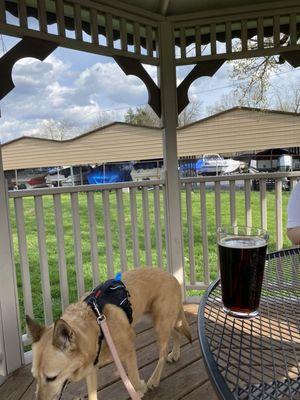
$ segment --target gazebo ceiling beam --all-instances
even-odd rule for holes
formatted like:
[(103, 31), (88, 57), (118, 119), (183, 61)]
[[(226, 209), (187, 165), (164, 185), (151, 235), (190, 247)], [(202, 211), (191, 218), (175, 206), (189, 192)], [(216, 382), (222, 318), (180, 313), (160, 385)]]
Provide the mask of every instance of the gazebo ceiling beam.
[(32, 38), (25, 37), (16, 45), (0, 58), (0, 100), (6, 96), (15, 86), (12, 77), (12, 70), (15, 63), (19, 60), (23, 58), (28, 57), (36, 58), (42, 61), (57, 48), (57, 43), (49, 42), (44, 40)]

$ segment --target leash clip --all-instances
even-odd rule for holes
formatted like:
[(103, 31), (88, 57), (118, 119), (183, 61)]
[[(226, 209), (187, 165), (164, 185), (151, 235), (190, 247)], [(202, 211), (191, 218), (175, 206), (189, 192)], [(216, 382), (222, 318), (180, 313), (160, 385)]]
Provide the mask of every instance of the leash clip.
[(103, 314), (101, 314), (95, 301), (93, 301), (94, 310), (96, 311), (97, 315), (97, 320), (96, 318), (98, 325), (100, 325), (102, 321), (106, 319), (105, 315)]

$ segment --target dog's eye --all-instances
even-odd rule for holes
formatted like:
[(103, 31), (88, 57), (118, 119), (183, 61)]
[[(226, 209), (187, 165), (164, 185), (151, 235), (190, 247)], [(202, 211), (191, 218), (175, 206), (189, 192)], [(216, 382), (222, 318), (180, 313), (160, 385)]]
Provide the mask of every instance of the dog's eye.
[(46, 377), (46, 382), (51, 382), (56, 381), (54, 380), (58, 377), (56, 376), (54, 377)]

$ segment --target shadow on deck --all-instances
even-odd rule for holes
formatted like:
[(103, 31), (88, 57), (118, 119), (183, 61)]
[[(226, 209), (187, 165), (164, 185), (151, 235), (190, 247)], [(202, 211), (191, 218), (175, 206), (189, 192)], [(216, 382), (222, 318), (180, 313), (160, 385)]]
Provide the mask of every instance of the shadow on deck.
[[(143, 399), (148, 400), (195, 400), (201, 399), (213, 400), (217, 399), (209, 380), (204, 366), (199, 346), (197, 331), (197, 305), (185, 305), (185, 311), (191, 327), (193, 341), (191, 345), (184, 339), (182, 340), (181, 353), (181, 358), (177, 363), (171, 364), (167, 364), (164, 370), (161, 382), (159, 387), (147, 393)], [(136, 343), (138, 363), (141, 377), (147, 382), (157, 362), (158, 355), (153, 328), (149, 325), (143, 324), (137, 327), (137, 333)], [(11, 400), (30, 400), (34, 399), (35, 386), (30, 370), (32, 365), (28, 365), (14, 372), (0, 388), (0, 399)], [(98, 397), (104, 400), (128, 400), (129, 397), (118, 376), (115, 365), (113, 363), (101, 368), (98, 381), (99, 387)], [(87, 397), (86, 386), (84, 381), (70, 384), (63, 396), (62, 400), (78, 399)]]

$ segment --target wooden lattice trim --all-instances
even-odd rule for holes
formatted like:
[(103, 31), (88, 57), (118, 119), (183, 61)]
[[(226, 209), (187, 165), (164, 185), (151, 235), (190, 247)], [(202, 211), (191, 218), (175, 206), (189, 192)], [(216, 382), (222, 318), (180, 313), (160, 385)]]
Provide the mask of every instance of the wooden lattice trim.
[(174, 23), (174, 34), (177, 60), (176, 61), (177, 65), (191, 64), (203, 59), (211, 60), (224, 58), (229, 59), (235, 59), (273, 54), (300, 49), (300, 6), (298, 7), (277, 9), (273, 12), (253, 13), (245, 15), (210, 18), (204, 20), (181, 22)]
[[(90, 52), (95, 52), (95, 46), (99, 46), (99, 54), (120, 55), (141, 59), (145, 62), (152, 64), (157, 64), (158, 32), (158, 22), (139, 15), (131, 14), (125, 11), (87, 0), (56, 0), (50, 3), (43, 0), (0, 0), (0, 26), (1, 32), (18, 36), (34, 36), (57, 42), (62, 46), (86, 50), (88, 44), (91, 48)], [(40, 28), (30, 28), (28, 21), (30, 17), (37, 18)], [(11, 18), (7, 18), (8, 12), (15, 17), (13, 23)], [(77, 42), (71, 44), (70, 41)]]

